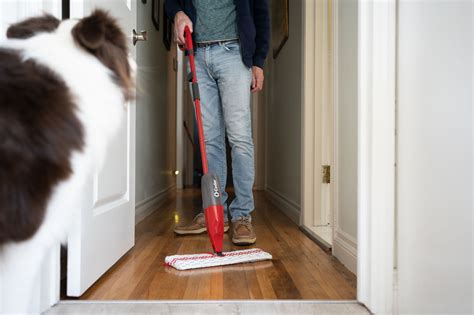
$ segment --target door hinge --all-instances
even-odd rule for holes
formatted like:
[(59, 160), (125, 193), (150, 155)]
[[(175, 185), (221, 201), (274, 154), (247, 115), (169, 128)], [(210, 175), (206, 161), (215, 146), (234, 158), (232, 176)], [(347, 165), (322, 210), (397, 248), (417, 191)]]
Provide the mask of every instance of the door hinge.
[(330, 182), (331, 176), (330, 165), (323, 165), (322, 168), (322, 183), (327, 184), (331, 183)]

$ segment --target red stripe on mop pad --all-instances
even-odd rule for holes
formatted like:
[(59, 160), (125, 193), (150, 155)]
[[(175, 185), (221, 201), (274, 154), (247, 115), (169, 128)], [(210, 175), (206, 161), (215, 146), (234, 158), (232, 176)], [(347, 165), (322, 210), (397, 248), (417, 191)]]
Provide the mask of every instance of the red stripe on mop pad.
[(253, 262), (272, 259), (272, 255), (258, 248), (250, 249), (227, 252), (223, 252), (223, 256), (219, 256), (211, 253), (199, 254), (166, 256), (165, 260), (165, 264), (180, 270), (185, 270), (203, 268), (236, 264), (241, 263)]

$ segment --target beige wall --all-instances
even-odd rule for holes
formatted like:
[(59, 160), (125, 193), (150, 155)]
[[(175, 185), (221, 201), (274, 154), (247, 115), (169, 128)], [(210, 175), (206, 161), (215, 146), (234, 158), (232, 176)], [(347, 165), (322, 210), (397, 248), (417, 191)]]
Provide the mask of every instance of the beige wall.
[(164, 47), (162, 39), (163, 26), (161, 22), (159, 33), (151, 22), (151, 0), (145, 5), (138, 1), (138, 30), (148, 30), (149, 36), (148, 41), (139, 43), (137, 47), (138, 75), (138, 87), (136, 123), (136, 198), (137, 212), (142, 212), (153, 206), (161, 198), (163, 192), (175, 184), (174, 170), (175, 162), (176, 132), (175, 126), (176, 116), (175, 104), (176, 90), (176, 79), (172, 63), (172, 57)]
[(268, 94), (266, 112), (266, 189), (276, 193), (299, 210), (300, 201), (301, 159), (301, 119), (302, 97), (302, 0), (290, 0), (290, 17), (289, 38), (277, 58), (273, 59), (271, 50), (267, 62), (267, 84)]
[(400, 314), (416, 314), (427, 313), (452, 314), (456, 313), (473, 314), (473, 284), (472, 197), (472, 157), (473, 140), (472, 136), (473, 78), (473, 6), (471, 1), (418, 1), (402, 0), (399, 5), (398, 96), (398, 206), (397, 225), (399, 293), (399, 304)]

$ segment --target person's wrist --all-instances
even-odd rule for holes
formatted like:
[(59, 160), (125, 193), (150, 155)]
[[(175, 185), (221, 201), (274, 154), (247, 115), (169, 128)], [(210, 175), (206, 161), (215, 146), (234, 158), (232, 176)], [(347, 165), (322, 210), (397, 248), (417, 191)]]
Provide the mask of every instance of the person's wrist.
[(181, 19), (184, 17), (182, 16), (186, 14), (182, 11), (178, 11), (175, 15), (175, 19), (174, 17), (175, 23)]

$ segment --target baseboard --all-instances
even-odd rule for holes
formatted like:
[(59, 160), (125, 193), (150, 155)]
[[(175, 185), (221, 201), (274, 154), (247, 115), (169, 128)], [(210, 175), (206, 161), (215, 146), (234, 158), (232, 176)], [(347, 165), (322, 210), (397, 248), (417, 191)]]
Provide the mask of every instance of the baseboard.
[(314, 242), (322, 249), (329, 254), (330, 254), (332, 249), (332, 245), (330, 244), (310, 229), (304, 225), (301, 225), (299, 228), (304, 234)]
[(166, 200), (169, 194), (176, 186), (173, 184), (167, 188), (158, 192), (151, 196), (137, 203), (135, 207), (135, 223), (137, 224), (145, 218), (150, 215), (160, 207)]
[(295, 223), (299, 226), (300, 224), (300, 206), (294, 202), (288, 199), (284, 196), (272, 188), (267, 186), (265, 191), (268, 198), (272, 203)]
[(352, 273), (357, 274), (357, 241), (353, 237), (346, 233), (340, 230), (336, 230), (334, 234), (333, 247), (333, 255), (343, 263)]

